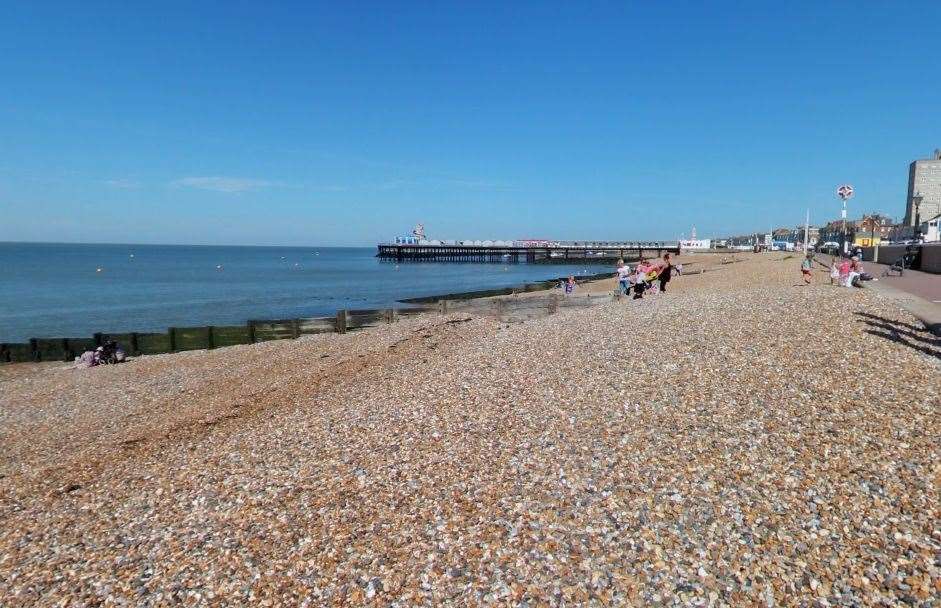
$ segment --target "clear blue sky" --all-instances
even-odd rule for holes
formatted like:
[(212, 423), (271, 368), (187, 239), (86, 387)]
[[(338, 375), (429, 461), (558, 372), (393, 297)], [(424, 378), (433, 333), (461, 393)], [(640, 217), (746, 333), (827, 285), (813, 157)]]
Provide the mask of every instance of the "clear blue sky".
[(835, 185), (848, 181), (858, 188), (850, 215), (873, 209), (902, 217), (909, 162), (941, 146), (940, 1), (636, 2), (311, 3), (307, 2), (6, 3), (0, 23), (0, 240), (238, 244), (374, 244), (424, 222), (432, 238), (675, 238), (695, 224), (701, 236), (800, 223), (808, 206), (816, 223), (838, 216)]

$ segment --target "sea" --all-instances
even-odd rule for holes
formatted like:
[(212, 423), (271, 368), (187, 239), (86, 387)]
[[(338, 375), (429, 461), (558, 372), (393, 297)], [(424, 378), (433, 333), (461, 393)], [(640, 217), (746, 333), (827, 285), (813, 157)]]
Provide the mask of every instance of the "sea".
[(21, 243), (0, 243), (0, 342), (22, 342), (35, 337), (87, 337), (97, 332), (165, 331), (167, 327), (240, 324), (250, 320), (297, 318), (333, 315), (339, 309), (389, 308), (401, 299), (503, 287), (564, 276), (600, 273), (599, 266), (548, 264), (393, 262), (376, 259), (376, 248), (225, 246)]

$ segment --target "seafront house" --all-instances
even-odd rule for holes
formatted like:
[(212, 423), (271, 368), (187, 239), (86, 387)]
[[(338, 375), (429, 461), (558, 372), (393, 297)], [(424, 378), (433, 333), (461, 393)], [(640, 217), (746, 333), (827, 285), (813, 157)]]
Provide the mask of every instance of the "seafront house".
[(919, 227), (923, 242), (928, 243), (934, 243), (941, 242), (941, 213), (921, 223)]

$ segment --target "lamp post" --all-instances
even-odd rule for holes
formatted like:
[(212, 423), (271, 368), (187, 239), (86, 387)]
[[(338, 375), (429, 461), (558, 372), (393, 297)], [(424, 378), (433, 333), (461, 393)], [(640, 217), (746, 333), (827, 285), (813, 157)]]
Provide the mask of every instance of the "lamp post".
[(848, 253), (849, 249), (847, 222), (847, 202), (848, 198), (842, 198), (842, 210), (841, 214), (842, 222), (842, 250), (844, 254)]
[(846, 224), (847, 210), (846, 206), (848, 199), (854, 195), (854, 189), (852, 185), (844, 184), (837, 187), (837, 196), (842, 200), (842, 245), (843, 255), (847, 252), (848, 248), (847, 239), (847, 228)]
[(923, 197), (920, 193), (916, 193), (912, 200), (914, 208), (914, 224), (913, 239), (917, 245), (920, 238), (920, 219), (919, 210), (920, 206), (923, 201)]

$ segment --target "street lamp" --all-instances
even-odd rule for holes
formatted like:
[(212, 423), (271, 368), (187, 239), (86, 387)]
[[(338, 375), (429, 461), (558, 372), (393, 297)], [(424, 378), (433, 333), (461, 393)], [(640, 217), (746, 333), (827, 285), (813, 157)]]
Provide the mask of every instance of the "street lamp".
[(916, 243), (920, 240), (920, 219), (919, 210), (920, 206), (923, 201), (923, 197), (920, 193), (916, 193), (912, 200), (914, 208), (914, 227), (913, 236)]
[(844, 254), (848, 251), (847, 237), (847, 227), (846, 223), (847, 213), (846, 205), (848, 199), (854, 195), (854, 189), (852, 185), (848, 184), (843, 184), (838, 187), (836, 192), (842, 203), (842, 241), (841, 248)]

